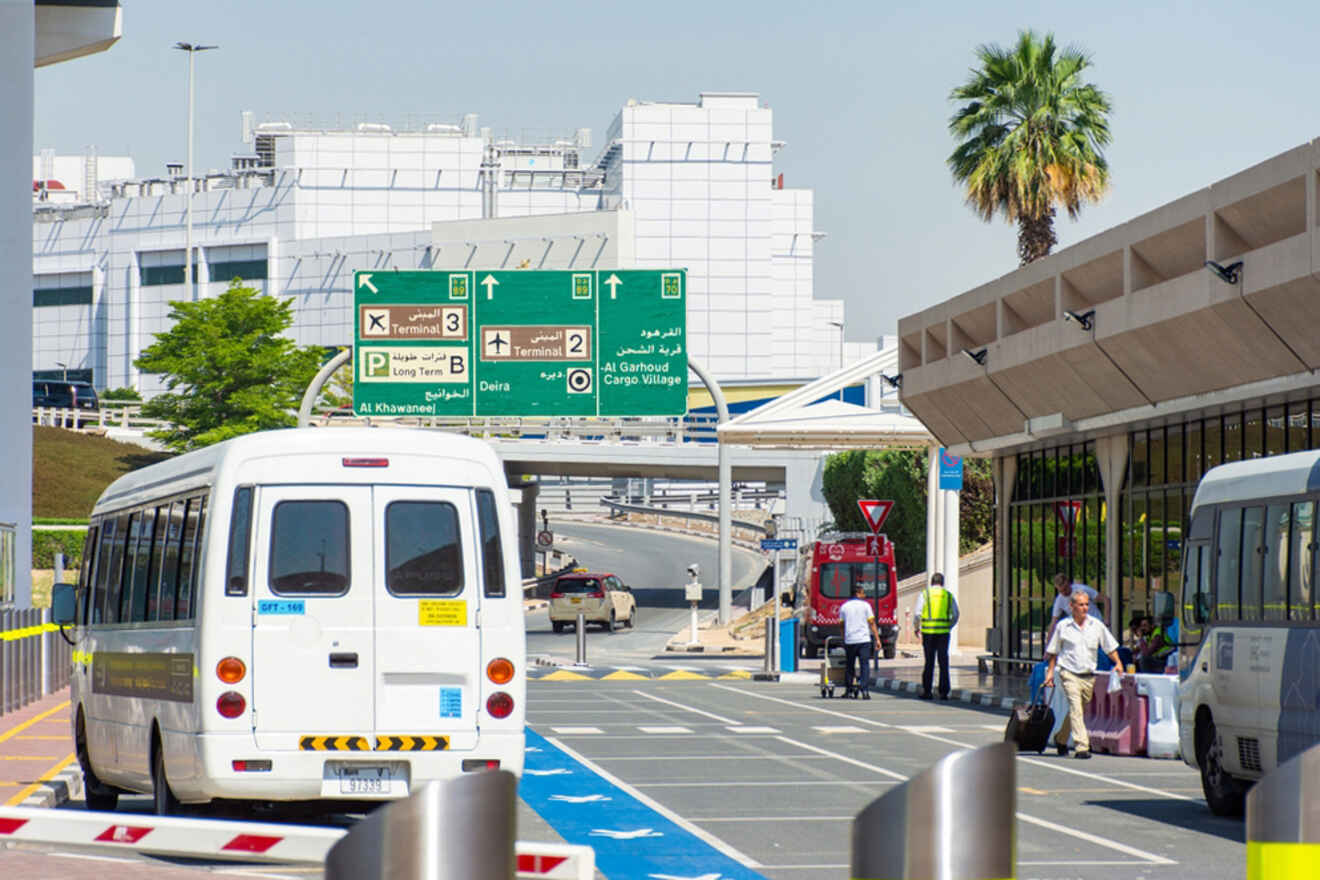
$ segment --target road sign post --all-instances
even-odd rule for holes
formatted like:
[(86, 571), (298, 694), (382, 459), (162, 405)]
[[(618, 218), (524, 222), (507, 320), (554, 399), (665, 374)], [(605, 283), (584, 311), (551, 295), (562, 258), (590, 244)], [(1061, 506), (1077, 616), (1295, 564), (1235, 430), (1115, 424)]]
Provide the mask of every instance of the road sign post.
[(358, 416), (682, 416), (687, 410), (686, 283), (684, 270), (508, 271), (433, 270), (355, 273), (354, 411)]

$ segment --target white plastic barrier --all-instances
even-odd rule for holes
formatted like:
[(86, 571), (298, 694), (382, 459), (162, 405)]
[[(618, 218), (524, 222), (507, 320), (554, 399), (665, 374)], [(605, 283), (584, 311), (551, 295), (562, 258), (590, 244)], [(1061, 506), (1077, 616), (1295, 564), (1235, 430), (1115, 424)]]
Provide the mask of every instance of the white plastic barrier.
[(1137, 694), (1146, 696), (1148, 701), (1147, 743), (1146, 755), (1152, 758), (1178, 758), (1180, 753), (1179, 742), (1179, 677), (1175, 675), (1149, 674), (1137, 674)]

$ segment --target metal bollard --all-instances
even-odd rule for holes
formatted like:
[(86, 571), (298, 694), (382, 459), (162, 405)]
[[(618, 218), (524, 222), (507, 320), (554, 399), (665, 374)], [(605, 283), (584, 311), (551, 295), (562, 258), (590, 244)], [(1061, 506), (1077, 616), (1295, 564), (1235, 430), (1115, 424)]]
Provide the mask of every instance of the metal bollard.
[(1279, 880), (1320, 875), (1320, 746), (1316, 746), (1288, 760), (1255, 784), (1246, 797), (1247, 879), (1254, 880)]
[(579, 610), (577, 614), (576, 623), (576, 655), (575, 666), (587, 666), (586, 655), (586, 628), (585, 615), (583, 611)]
[(1015, 878), (1016, 745), (1001, 743), (974, 750), (957, 751), (944, 757), (927, 770), (873, 801), (855, 817), (852, 827), (851, 877), (893, 880), (982, 880)]
[(485, 880), (514, 880), (516, 873), (516, 777), (506, 770), (482, 771), (431, 784), (409, 798), (374, 811), (331, 848), (326, 858), (324, 880)]

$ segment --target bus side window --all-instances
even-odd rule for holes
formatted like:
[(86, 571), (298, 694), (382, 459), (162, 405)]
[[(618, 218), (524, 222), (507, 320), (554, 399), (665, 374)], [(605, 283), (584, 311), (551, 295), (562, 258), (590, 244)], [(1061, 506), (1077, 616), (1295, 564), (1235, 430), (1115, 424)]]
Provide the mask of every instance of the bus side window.
[(501, 540), (496, 505), (493, 492), (485, 489), (480, 489), (476, 492), (480, 533), (484, 596), (493, 598), (506, 596)]
[(184, 502), (177, 501), (169, 506), (162, 524), (158, 526), (158, 533), (163, 546), (159, 579), (158, 599), (152, 620), (169, 621), (174, 619), (174, 610), (177, 596), (179, 559), (179, 545), (182, 537), (183, 513)]
[(154, 529), (147, 569), (145, 598), (141, 620), (152, 621), (157, 619), (160, 599), (160, 574), (165, 546), (169, 512), (169, 505), (156, 507), (154, 515)]
[(148, 595), (154, 581), (151, 575), (151, 563), (155, 533), (156, 511), (150, 508), (141, 512), (136, 554), (132, 571), (131, 591), (126, 590), (123, 600), (124, 621), (141, 622), (146, 620)]
[(121, 520), (121, 531), (116, 543), (116, 553), (122, 557), (122, 565), (117, 564), (113, 573), (107, 598), (106, 618), (109, 623), (127, 622), (127, 599), (131, 592), (131, 579), (140, 525), (140, 515), (134, 512)]
[(1312, 618), (1314, 561), (1315, 557), (1315, 540), (1314, 521), (1315, 505), (1313, 501), (1295, 502), (1292, 506), (1292, 526), (1289, 559), (1289, 615), (1290, 620), (1307, 620)]
[(205, 497), (196, 497), (187, 499), (183, 522), (177, 595), (174, 620), (191, 620), (195, 615), (193, 598), (197, 577), (197, 563), (201, 542), (203, 509), (205, 505)]
[(101, 521), (100, 549), (97, 555), (97, 563), (91, 611), (91, 624), (103, 623), (109, 578), (115, 563), (114, 549), (116, 545), (116, 533), (119, 520), (111, 518)]
[(1245, 508), (1242, 516), (1241, 573), (1241, 608), (1240, 617), (1244, 620), (1261, 620), (1261, 592), (1264, 557), (1264, 543), (1265, 509), (1261, 505)]
[(1262, 617), (1266, 620), (1285, 620), (1288, 615), (1289, 534), (1292, 522), (1290, 504), (1271, 504), (1266, 509), (1264, 540), (1262, 590)]
[(1242, 508), (1230, 508), (1221, 511), (1218, 538), (1218, 559), (1216, 585), (1217, 602), (1214, 617), (1219, 620), (1239, 620), (1239, 599), (1242, 532)]
[(75, 615), (75, 621), (84, 626), (89, 623), (89, 613), (93, 596), (92, 589), (94, 582), (93, 572), (94, 568), (96, 551), (99, 545), (98, 538), (98, 527), (94, 525), (88, 530), (84, 545), (80, 567), (77, 593), (79, 605)]
[(225, 596), (246, 596), (248, 592), (248, 569), (253, 491), (251, 487), (240, 487), (235, 490), (229, 536), (228, 557), (225, 581)]

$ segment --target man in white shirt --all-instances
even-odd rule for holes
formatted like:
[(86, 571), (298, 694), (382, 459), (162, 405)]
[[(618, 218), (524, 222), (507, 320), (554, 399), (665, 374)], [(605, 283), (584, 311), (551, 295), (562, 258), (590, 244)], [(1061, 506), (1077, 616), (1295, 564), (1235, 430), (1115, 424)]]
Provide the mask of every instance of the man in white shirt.
[[(869, 700), (870, 678), (870, 662), (874, 649), (878, 649), (880, 641), (874, 613), (871, 603), (865, 599), (865, 587), (859, 583), (853, 587), (853, 597), (842, 605), (840, 611), (846, 658), (845, 676), (846, 696)], [(860, 660), (860, 678), (853, 678), (853, 660)], [(860, 680), (860, 687), (855, 687), (853, 683)]]
[(1076, 744), (1075, 758), (1090, 759), (1089, 736), (1084, 721), (1083, 708), (1092, 698), (1095, 672), (1097, 664), (1097, 649), (1103, 650), (1115, 665), (1112, 674), (1121, 674), (1122, 669), (1117, 651), (1118, 641), (1100, 619), (1089, 615), (1090, 598), (1085, 592), (1074, 590), (1071, 595), (1072, 616), (1061, 621), (1055, 628), (1045, 649), (1048, 666), (1044, 683), (1046, 687), (1053, 687), (1056, 663), (1060, 667), (1061, 683), (1069, 704), (1069, 710), (1055, 736), (1056, 751), (1061, 756), (1067, 754), (1069, 733)]

